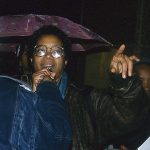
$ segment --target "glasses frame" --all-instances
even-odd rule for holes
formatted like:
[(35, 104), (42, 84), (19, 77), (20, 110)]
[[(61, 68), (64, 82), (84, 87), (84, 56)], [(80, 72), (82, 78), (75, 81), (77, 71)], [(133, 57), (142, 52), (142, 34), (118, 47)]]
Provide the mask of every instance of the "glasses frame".
[[(33, 53), (35, 56), (42, 57), (46, 55), (47, 53), (48, 48), (49, 49), (52, 51), (48, 52), (52, 54), (50, 55), (54, 58), (59, 58), (63, 56), (64, 54), (64, 48), (61, 46), (59, 46), (55, 45), (51, 47), (47, 47), (46, 45), (35, 45), (34, 48), (34, 52)], [(36, 54), (36, 50), (38, 47), (42, 47), (41, 46), (45, 47), (45, 50), (43, 51), (45, 51), (43, 55), (38, 55)], [(55, 52), (58, 50), (53, 50), (53, 47), (57, 47), (60, 48), (60, 49), (62, 52), (61, 56), (54, 56), (53, 52), (55, 51)]]

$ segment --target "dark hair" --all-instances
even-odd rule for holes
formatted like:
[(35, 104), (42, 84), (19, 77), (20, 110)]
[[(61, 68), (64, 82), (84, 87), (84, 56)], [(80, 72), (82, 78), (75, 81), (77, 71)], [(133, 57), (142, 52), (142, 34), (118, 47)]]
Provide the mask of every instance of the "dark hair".
[(65, 59), (69, 60), (68, 59), (70, 58), (71, 54), (71, 43), (69, 38), (63, 31), (56, 27), (52, 25), (46, 25), (48, 26), (44, 26), (34, 32), (30, 37), (28, 43), (29, 55), (32, 59), (33, 55), (34, 47), (36, 44), (39, 38), (44, 35), (54, 35), (60, 39), (62, 43), (65, 53)]

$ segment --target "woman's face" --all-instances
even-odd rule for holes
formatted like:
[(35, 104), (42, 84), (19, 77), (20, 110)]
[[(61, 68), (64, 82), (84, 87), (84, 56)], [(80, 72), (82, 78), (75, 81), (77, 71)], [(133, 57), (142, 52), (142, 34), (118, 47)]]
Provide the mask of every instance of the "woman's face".
[(55, 58), (52, 56), (51, 52), (53, 49), (51, 48), (56, 46), (61, 47), (62, 47), (62, 45), (61, 41), (57, 36), (53, 35), (45, 35), (41, 36), (38, 40), (36, 44), (36, 46), (43, 45), (46, 47), (47, 47), (46, 54), (44, 56), (40, 56), (34, 55), (33, 58), (33, 66), (34, 72), (36, 72), (46, 68), (46, 69), (51, 68), (53, 69), (51, 71), (55, 73), (56, 74), (55, 79), (57, 81), (58, 81), (60, 77), (62, 72), (63, 72), (64, 68), (67, 63), (67, 61), (65, 61), (65, 57), (63, 54), (61, 57)]

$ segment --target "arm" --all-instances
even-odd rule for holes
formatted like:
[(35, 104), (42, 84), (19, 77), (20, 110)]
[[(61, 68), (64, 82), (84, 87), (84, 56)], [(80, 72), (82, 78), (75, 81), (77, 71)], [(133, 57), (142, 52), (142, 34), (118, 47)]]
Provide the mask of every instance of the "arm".
[(40, 148), (44, 149), (43, 146), (45, 145), (45, 150), (47, 145), (49, 149), (68, 149), (72, 139), (72, 131), (68, 116), (65, 110), (64, 102), (61, 97), (61, 95), (58, 89), (55, 84), (52, 83), (47, 81), (43, 81), (45, 82), (41, 82), (37, 88), (37, 90), (36, 92), (38, 96), (37, 109), (38, 113), (37, 113), (39, 120), (39, 129), (41, 136), (44, 135), (44, 138), (39, 140), (41, 143), (41, 140), (44, 144), (40, 144), (39, 142), (39, 150)]
[(90, 102), (93, 107), (96, 121), (99, 135), (99, 139), (105, 140), (109, 140), (114, 137), (116, 137), (135, 129), (139, 126), (144, 118), (146, 113), (147, 113), (148, 101), (146, 96), (137, 77), (136, 76), (132, 76), (133, 65), (133, 61), (139, 60), (134, 56), (133, 56), (129, 58), (129, 57), (123, 54), (125, 47), (123, 44), (118, 50), (114, 56), (111, 62), (111, 87), (108, 92), (100, 92), (93, 90), (91, 93), (91, 100)]

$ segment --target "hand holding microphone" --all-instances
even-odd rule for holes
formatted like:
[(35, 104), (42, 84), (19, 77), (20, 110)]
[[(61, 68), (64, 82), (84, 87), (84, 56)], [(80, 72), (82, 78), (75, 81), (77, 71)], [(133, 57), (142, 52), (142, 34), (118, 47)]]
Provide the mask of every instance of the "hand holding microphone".
[(52, 67), (49, 67), (45, 68), (37, 72), (33, 73), (32, 78), (32, 88), (35, 93), (37, 87), (40, 83), (42, 81), (49, 81), (55, 83), (56, 82), (55, 79), (56, 74), (53, 72), (53, 68)]

